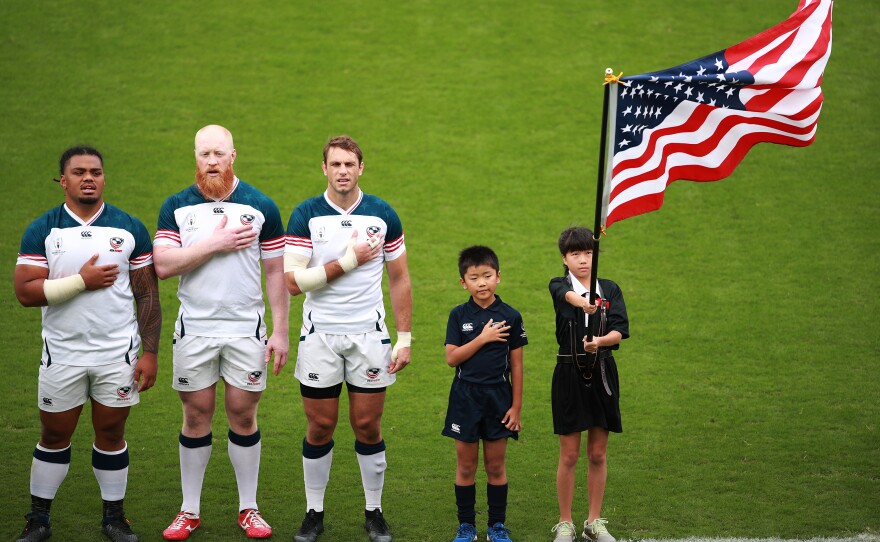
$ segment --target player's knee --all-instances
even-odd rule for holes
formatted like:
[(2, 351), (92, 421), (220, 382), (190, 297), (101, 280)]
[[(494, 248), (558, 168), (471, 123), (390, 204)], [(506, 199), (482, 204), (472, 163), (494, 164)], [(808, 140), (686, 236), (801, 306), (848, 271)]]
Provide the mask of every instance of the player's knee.
[(477, 462), (466, 459), (459, 458), (457, 464), (457, 471), (458, 477), (466, 479), (471, 480), (475, 477), (476, 473), (477, 466)]
[(488, 460), (485, 461), (485, 468), (487, 476), (490, 480), (506, 477), (505, 459), (502, 457)]
[(606, 462), (606, 452), (603, 448), (602, 450), (596, 449), (589, 449), (588, 452), (588, 459), (591, 466), (604, 466)]
[(560, 455), (559, 460), (560, 464), (565, 468), (570, 469), (575, 468), (577, 464), (579, 459), (579, 450), (575, 449), (576, 450), (564, 450), (560, 451)]
[(378, 441), (381, 435), (380, 424), (380, 418), (370, 415), (359, 415), (352, 418), (351, 422), (352, 428), (360, 441), (370, 443)]

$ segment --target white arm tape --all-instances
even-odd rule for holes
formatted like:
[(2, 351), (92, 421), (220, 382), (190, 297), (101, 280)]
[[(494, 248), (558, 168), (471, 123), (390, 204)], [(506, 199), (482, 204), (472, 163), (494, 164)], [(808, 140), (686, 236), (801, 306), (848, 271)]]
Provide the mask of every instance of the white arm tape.
[(355, 240), (353, 237), (349, 242), (346, 252), (338, 261), (344, 272), (347, 273), (356, 268), (358, 265), (357, 257), (354, 248), (355, 244)]
[(403, 331), (397, 333), (397, 341), (394, 346), (392, 350), (392, 361), (396, 361), (397, 357), (398, 351), (403, 348), (411, 348), (411, 332), (401, 332)]
[(298, 288), (303, 292), (307, 292), (316, 290), (326, 285), (327, 281), (326, 272), (323, 265), (311, 268), (306, 268), (310, 258), (304, 256), (288, 252), (284, 252), (284, 273), (292, 272)]
[(86, 286), (82, 277), (80, 274), (73, 275), (58, 279), (46, 279), (43, 284), (43, 289), (48, 305), (56, 305), (62, 303), (71, 299), (80, 293), (86, 290)]

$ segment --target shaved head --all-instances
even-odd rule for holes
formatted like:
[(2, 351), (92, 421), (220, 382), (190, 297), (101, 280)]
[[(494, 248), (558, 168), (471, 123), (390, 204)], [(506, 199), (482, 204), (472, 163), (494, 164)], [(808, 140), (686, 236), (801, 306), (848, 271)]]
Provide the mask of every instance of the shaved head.
[(229, 152), (234, 149), (233, 137), (230, 131), (224, 127), (219, 125), (207, 125), (199, 130), (195, 136), (195, 149), (197, 153), (201, 144), (215, 147), (220, 146), (225, 147)]

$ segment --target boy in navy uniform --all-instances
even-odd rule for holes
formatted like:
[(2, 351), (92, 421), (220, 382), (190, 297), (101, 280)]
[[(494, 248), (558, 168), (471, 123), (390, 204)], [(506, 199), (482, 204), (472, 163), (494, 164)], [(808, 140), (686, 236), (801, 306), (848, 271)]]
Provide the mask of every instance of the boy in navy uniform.
[[(629, 336), (628, 319), (622, 291), (615, 282), (599, 278), (596, 293), (600, 303), (589, 299), (593, 247), (593, 234), (588, 228), (572, 227), (562, 232), (558, 241), (558, 247), (563, 260), (565, 276), (551, 279), (549, 287), (556, 315), (556, 333), (559, 346), (557, 361), (553, 376), (551, 393), (554, 433), (559, 435), (560, 451), (557, 475), (557, 493), (561, 519), (551, 531), (557, 533), (554, 542), (574, 542), (577, 534), (571, 517), (575, 485), (575, 469), (579, 458), (583, 432), (587, 431), (588, 481), (589, 512), (582, 534), (584, 540), (595, 542), (616, 542), (605, 526), (607, 521), (600, 517), (607, 475), (606, 455), (609, 432), (621, 432), (618, 371), (612, 352), (618, 349), (621, 341)], [(587, 321), (593, 333), (593, 340), (587, 341)]]
[(467, 302), (454, 308), (449, 315), (446, 338), (446, 359), (448, 364), (456, 369), (450, 393), (445, 426), (441, 434), (456, 439), (457, 462), (455, 492), (460, 526), (453, 542), (471, 542), (477, 539), (475, 520), (475, 477), (479, 456), (479, 440), (483, 441), (484, 462), (487, 478), (488, 523), (487, 538), (490, 542), (509, 540), (509, 530), (504, 526), (508, 488), (505, 464), (507, 437), (516, 438), (521, 428), (520, 414), (522, 405), (523, 369), (523, 347), (528, 343), (523, 321), (519, 312), (502, 301), (495, 293), (500, 280), (499, 262), (496, 254), (486, 246), (473, 246), (461, 251), (459, 258), (460, 283), (472, 296)]

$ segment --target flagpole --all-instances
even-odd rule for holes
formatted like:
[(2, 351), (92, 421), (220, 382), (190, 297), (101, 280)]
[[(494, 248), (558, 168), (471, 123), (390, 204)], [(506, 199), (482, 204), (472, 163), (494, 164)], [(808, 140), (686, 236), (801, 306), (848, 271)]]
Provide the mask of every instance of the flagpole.
[[(606, 172), (605, 164), (607, 149), (608, 121), (610, 88), (611, 84), (603, 84), (604, 89), (602, 119), (602, 131), (601, 129), (596, 198), (595, 220), (593, 231), (593, 237), (594, 245), (592, 255), (589, 302), (595, 303), (597, 288), (599, 249), (602, 228), (604, 191), (604, 183)], [(591, 321), (588, 316), (587, 335), (587, 340), (591, 342), (593, 338)], [(607, 76), (613, 74), (613, 70), (608, 67), (605, 71), (607, 83)]]

